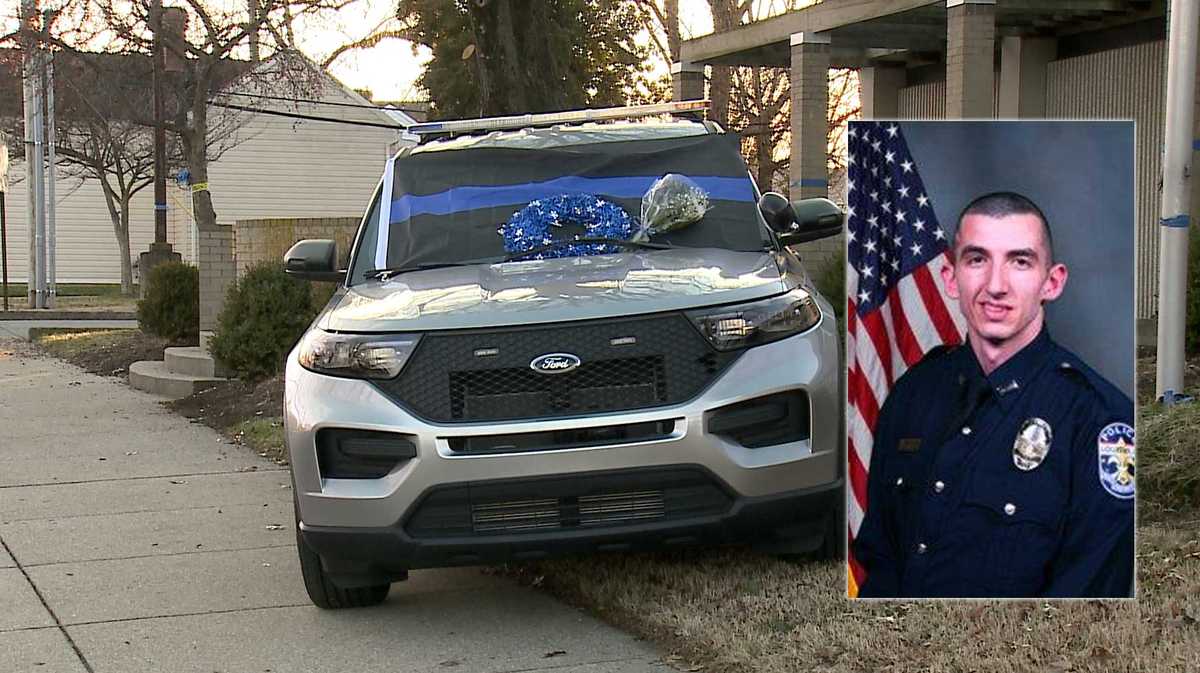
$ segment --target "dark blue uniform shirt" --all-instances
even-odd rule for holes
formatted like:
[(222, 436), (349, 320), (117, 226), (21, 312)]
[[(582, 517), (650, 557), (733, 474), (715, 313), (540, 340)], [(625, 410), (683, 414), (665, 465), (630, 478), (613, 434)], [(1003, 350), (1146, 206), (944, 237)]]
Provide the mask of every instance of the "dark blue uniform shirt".
[[(1129, 398), (1054, 341), (1044, 329), (1035, 340), (986, 377), (968, 344), (931, 353), (897, 381), (879, 416), (869, 470), (868, 505), (853, 551), (867, 572), (860, 597), (1107, 597), (1131, 595), (1134, 550), (1133, 447), (1133, 407)], [(1014, 457), (1019, 437), (1024, 437), (1023, 451)]]

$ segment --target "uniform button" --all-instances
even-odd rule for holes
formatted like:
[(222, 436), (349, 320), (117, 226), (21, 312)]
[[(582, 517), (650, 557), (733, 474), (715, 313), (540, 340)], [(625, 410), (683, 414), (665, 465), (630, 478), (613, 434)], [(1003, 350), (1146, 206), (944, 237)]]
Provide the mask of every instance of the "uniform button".
[(963, 435), (970, 435), (972, 431), (970, 427), (968, 426), (964, 426), (961, 431)]
[(903, 477), (899, 477), (896, 481), (896, 486), (902, 486), (904, 481)]
[(1011, 516), (1015, 514), (1017, 507), (1012, 503), (1007, 503), (1004, 507), (1004, 511), (1007, 515)]
[(925, 554), (928, 549), (927, 545), (924, 543), (918, 543), (916, 550), (918, 554)]
[(943, 492), (945, 488), (945, 483), (940, 480), (934, 483), (934, 488), (935, 492), (939, 493)]

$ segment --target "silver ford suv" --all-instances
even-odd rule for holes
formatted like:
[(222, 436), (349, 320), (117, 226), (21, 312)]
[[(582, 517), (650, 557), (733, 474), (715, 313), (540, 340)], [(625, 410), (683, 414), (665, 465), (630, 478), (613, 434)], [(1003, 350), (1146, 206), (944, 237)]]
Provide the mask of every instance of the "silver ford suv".
[[(412, 569), (539, 559), (562, 554), (749, 542), (784, 553), (836, 552), (844, 538), (840, 372), (835, 316), (788, 245), (839, 233), (843, 214), (824, 198), (791, 204), (775, 193), (760, 195), (739, 153), (738, 138), (709, 122), (682, 119), (573, 124), (569, 114), (519, 117), (516, 130), (484, 130), (476, 122), (424, 125), (419, 143), (392, 158), (356, 236), (346, 269), (338, 269), (333, 241), (300, 241), (286, 254), (285, 267), (297, 277), (339, 282), (337, 292), (289, 356), (286, 367), (285, 423), (294, 487), (298, 549), (305, 586), (314, 604), (330, 609), (377, 604)], [(704, 192), (703, 217), (687, 226), (622, 238), (564, 198), (560, 210), (539, 208), (560, 195), (583, 197), (638, 215), (650, 186), (671, 173)], [(626, 108), (620, 116), (635, 118), (647, 108)], [(477, 121), (504, 129), (505, 119)]]

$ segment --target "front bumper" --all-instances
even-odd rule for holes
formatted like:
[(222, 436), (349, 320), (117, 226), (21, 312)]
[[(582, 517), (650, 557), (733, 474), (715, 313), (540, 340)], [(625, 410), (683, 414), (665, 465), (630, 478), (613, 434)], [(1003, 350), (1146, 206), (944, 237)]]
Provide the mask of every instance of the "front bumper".
[[(842, 505), (827, 493), (840, 492), (842, 456), (839, 428), (841, 410), (835, 321), (828, 317), (805, 334), (749, 349), (700, 395), (684, 404), (637, 411), (535, 421), (435, 424), (413, 416), (365, 381), (322, 376), (299, 366), (294, 351), (287, 361), (285, 396), (285, 426), (303, 535), (323, 556), (353, 547), (360, 561), (377, 552), (380, 558), (403, 559), (408, 568), (476, 563), (530, 554), (597, 549), (606, 544), (637, 549), (665, 537), (703, 543), (772, 536), (800, 519), (823, 522), (825, 512)], [(729, 496), (732, 506), (720, 514), (605, 528), (415, 540), (403, 528), (424, 494), (449, 484), (499, 483), (542, 477), (571, 477), (599, 473), (623, 474), (682, 466), (701, 470)], [(750, 449), (706, 431), (706, 419), (713, 409), (793, 389), (807, 392), (811, 430), (809, 439)], [(315, 447), (317, 431), (327, 427), (396, 432), (414, 436), (418, 455), (380, 479), (326, 479), (320, 475)], [(667, 437), (617, 444), (521, 453), (457, 454), (449, 447), (456, 438), (655, 422), (672, 421), (674, 430)]]
[(646, 551), (690, 546), (750, 542), (792, 552), (810, 552), (821, 546), (829, 518), (844, 503), (841, 479), (825, 485), (768, 496), (736, 498), (727, 513), (690, 519), (628, 525), (611, 528), (431, 539), (415, 539), (401, 525), (375, 528), (314, 526), (303, 522), (300, 529), (306, 544), (321, 556), (326, 572), (358, 582), (382, 582), (401, 576), (406, 570), (536, 560), (569, 554), (621, 551)]

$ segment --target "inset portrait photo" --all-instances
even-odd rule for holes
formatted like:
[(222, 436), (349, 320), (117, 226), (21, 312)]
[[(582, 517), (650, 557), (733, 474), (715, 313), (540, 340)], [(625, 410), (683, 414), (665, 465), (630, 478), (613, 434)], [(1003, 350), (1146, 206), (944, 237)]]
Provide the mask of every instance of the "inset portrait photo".
[(847, 167), (847, 380), (849, 596), (863, 598), (1119, 598), (1134, 596), (1135, 467), (1134, 392), (1134, 125), (1132, 121), (863, 121), (849, 123)]

